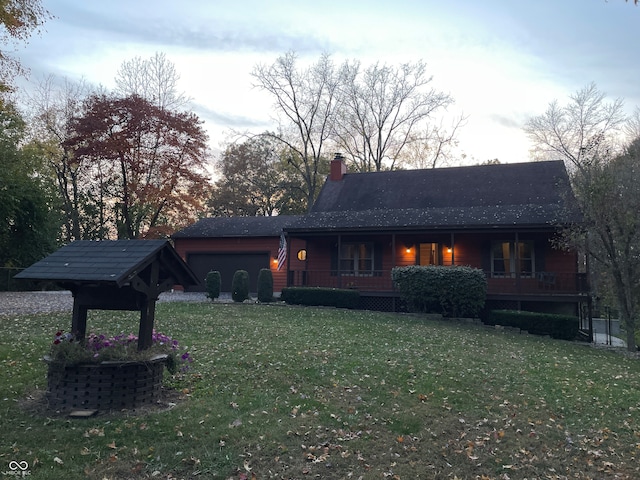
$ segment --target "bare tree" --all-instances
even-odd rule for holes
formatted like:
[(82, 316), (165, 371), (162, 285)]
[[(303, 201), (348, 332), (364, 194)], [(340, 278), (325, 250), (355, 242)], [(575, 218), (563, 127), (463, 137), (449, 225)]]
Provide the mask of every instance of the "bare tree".
[(442, 122), (438, 124), (431, 124), (413, 134), (412, 138), (403, 149), (399, 158), (402, 163), (417, 168), (434, 168), (452, 163), (454, 150), (458, 145), (457, 134), (459, 129), (466, 124), (467, 116), (461, 115), (453, 120), (449, 127), (445, 127)]
[(623, 102), (620, 98), (608, 103), (605, 94), (599, 90), (595, 84), (591, 83), (571, 96), (568, 105), (562, 106), (556, 101), (551, 102), (544, 114), (530, 118), (525, 125), (525, 131), (533, 143), (533, 156), (539, 160), (564, 159), (570, 169), (581, 168), (585, 160), (606, 153), (601, 149), (614, 147), (619, 143), (617, 139), (626, 120)]
[[(576, 199), (584, 218), (583, 224), (570, 227), (564, 232), (563, 246), (585, 252), (598, 263), (608, 285), (612, 287), (612, 297), (616, 299), (622, 322), (627, 331), (627, 347), (635, 350), (636, 317), (640, 311), (638, 300), (640, 280), (640, 259), (637, 254), (640, 249), (640, 222), (636, 213), (640, 207), (640, 191), (637, 165), (640, 160), (640, 141), (623, 140), (625, 132), (635, 135), (638, 124), (624, 116), (622, 100), (607, 101), (605, 96), (593, 83), (571, 96), (567, 106), (560, 106), (557, 101), (552, 102), (544, 114), (530, 119), (524, 128), (534, 144), (533, 154), (542, 159), (563, 159), (568, 167)], [(618, 147), (623, 141), (629, 145), (625, 148)]]
[(71, 134), (71, 125), (73, 118), (82, 114), (85, 100), (96, 90), (84, 80), (73, 82), (65, 78), (61, 83), (52, 75), (42, 79), (37, 85), (34, 92), (25, 100), (28, 110), (31, 141), (39, 144), (47, 165), (55, 178), (62, 206), (63, 226), (62, 238), (66, 242), (82, 239), (104, 238), (105, 234), (101, 226), (105, 224), (104, 213), (104, 202), (100, 200), (101, 193), (92, 180), (94, 174), (100, 175), (101, 167), (99, 161), (90, 164), (75, 157), (72, 151), (66, 144)]
[(636, 167), (640, 161), (640, 138), (632, 142), (623, 153), (615, 156), (595, 154), (590, 156), (573, 175), (572, 182), (576, 197), (584, 218), (583, 224), (568, 229), (563, 236), (567, 246), (580, 249), (587, 252), (601, 273), (605, 288), (609, 287), (617, 305), (620, 319), (626, 333), (627, 347), (629, 351), (636, 351), (635, 333), (638, 327), (638, 316), (640, 312), (640, 257), (637, 253), (640, 249), (640, 217), (636, 214), (640, 209), (640, 170)]
[(625, 126), (625, 132), (628, 138), (640, 138), (640, 107), (636, 107), (633, 113), (629, 118)]
[(293, 51), (279, 57), (273, 65), (260, 64), (255, 67), (252, 73), (257, 82), (257, 86), (273, 96), (279, 117), (279, 133), (272, 136), (285, 145), (293, 152), (288, 161), (303, 179), (306, 191), (307, 210), (311, 208), (319, 190), (320, 176), (325, 174), (321, 169), (325, 146), (333, 131), (334, 127), (340, 82), (340, 76), (329, 55), (323, 54), (317, 62), (306, 69), (298, 69), (297, 56)]
[(447, 107), (453, 101), (451, 97), (430, 87), (432, 77), (427, 75), (426, 64), (420, 61), (414, 64), (408, 63), (395, 67), (375, 63), (361, 72), (360, 62), (345, 63), (343, 70), (344, 85), (343, 89), (344, 101), (341, 106), (341, 121), (336, 127), (335, 132), (339, 146), (352, 159), (357, 171), (376, 171), (395, 168), (404, 147), (420, 138), (415, 132), (421, 127), (427, 128), (427, 122), (436, 111)]
[(123, 62), (116, 75), (116, 93), (123, 97), (135, 95), (142, 97), (161, 109), (178, 110), (185, 106), (189, 101), (185, 93), (178, 91), (178, 82), (180, 77), (173, 63), (167, 59), (165, 54), (156, 52), (154, 56), (147, 59), (136, 57), (131, 60)]

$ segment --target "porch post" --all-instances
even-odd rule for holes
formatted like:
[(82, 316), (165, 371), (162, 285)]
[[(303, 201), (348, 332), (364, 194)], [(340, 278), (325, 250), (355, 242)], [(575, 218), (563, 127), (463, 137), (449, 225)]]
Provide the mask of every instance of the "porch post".
[(340, 259), (341, 251), (341, 234), (338, 234), (337, 253), (337, 288), (341, 288), (342, 287), (341, 276), (341, 263)]
[(285, 274), (286, 274), (285, 284), (288, 288), (290, 285), (290, 274), (291, 248), (291, 241), (292, 241), (289, 235), (286, 235), (284, 231), (283, 230), (283, 234), (285, 234), (286, 248), (287, 248), (286, 257), (286, 270)]
[(396, 266), (396, 251), (395, 244), (396, 236), (394, 232), (392, 235), (391, 250), (392, 248), (392, 266)]
[(519, 235), (517, 231), (515, 232), (514, 251), (514, 263), (515, 261), (514, 269), (517, 280), (519, 287), (520, 271), (520, 264), (519, 259), (520, 261), (519, 253), (520, 255), (519, 248)]
[(451, 232), (450, 236), (451, 254), (451, 266), (454, 266), (455, 264), (455, 250), (454, 246), (455, 240), (455, 236), (454, 232)]

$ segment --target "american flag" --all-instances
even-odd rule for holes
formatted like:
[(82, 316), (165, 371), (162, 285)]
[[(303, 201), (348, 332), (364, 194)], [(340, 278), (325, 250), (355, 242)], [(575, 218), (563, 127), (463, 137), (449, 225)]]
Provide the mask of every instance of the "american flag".
[(278, 252), (278, 261), (277, 270), (279, 271), (283, 267), (286, 260), (287, 254), (287, 244), (284, 232), (282, 232), (280, 238), (280, 242)]

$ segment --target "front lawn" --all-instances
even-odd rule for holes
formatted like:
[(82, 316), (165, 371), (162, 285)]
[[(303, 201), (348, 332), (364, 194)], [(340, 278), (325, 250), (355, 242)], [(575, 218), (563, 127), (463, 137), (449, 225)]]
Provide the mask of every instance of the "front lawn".
[[(165, 371), (165, 383), (174, 389), (173, 408), (139, 413), (100, 414), (90, 419), (70, 419), (65, 416), (33, 410), (46, 384), (46, 366), (40, 361), (57, 329), (70, 327), (70, 313), (0, 318), (3, 334), (0, 343), (0, 475), (11, 475), (26, 463), (32, 479), (169, 479), (252, 478), (391, 479), (428, 478), (489, 479), (640, 478), (640, 359), (583, 345), (534, 336), (503, 333), (476, 325), (430, 321), (413, 316), (323, 308), (306, 308), (275, 305), (159, 303), (156, 328), (181, 342), (195, 359), (188, 372), (171, 377)], [(135, 313), (90, 312), (87, 330), (114, 333), (138, 331)]]

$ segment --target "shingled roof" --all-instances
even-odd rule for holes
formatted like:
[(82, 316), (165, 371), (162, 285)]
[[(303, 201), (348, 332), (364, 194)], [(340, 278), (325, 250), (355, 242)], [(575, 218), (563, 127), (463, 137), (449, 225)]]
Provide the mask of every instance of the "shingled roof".
[(204, 218), (193, 224), (174, 234), (172, 238), (200, 238), (223, 237), (266, 237), (279, 236), (284, 228), (294, 223), (299, 220), (302, 216), (288, 215), (274, 216), (238, 217), (216, 217)]
[(111, 284), (118, 287), (125, 285), (136, 275), (141, 272), (161, 255), (160, 270), (160, 282), (172, 276), (181, 285), (193, 285), (199, 283), (190, 269), (177, 254), (169, 242), (165, 240), (119, 240), (115, 241), (77, 241), (67, 245), (19, 273), (15, 278), (53, 281), (66, 284), (87, 283)]
[(340, 180), (327, 180), (311, 212), (286, 229), (292, 232), (313, 232), (339, 230), (394, 230), (434, 228), (461, 229), (465, 228), (556, 225), (579, 221), (580, 217), (572, 202), (573, 197), (566, 169), (561, 161), (522, 163), (352, 174), (347, 174)]

